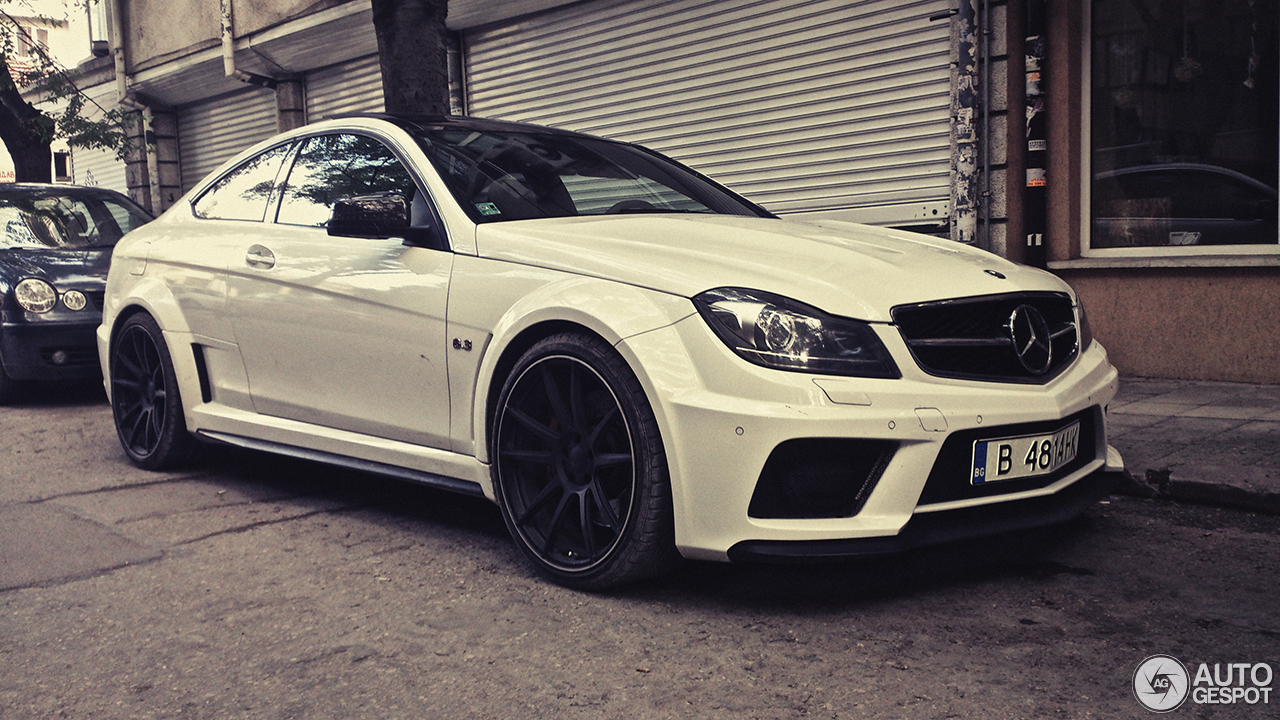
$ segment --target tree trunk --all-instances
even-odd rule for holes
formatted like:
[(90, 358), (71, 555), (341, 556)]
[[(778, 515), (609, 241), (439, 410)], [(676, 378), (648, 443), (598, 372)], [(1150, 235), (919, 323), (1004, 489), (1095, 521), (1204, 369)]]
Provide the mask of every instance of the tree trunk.
[(378, 44), (386, 111), (392, 113), (429, 114), (447, 114), (450, 110), (447, 63), (447, 31), (445, 24), (448, 0), (372, 0), (373, 18)]
[(21, 94), (9, 76), (8, 66), (0, 66), (0, 137), (13, 160), (16, 182), (52, 182), (52, 155), (51, 146), (54, 122), (22, 98)]

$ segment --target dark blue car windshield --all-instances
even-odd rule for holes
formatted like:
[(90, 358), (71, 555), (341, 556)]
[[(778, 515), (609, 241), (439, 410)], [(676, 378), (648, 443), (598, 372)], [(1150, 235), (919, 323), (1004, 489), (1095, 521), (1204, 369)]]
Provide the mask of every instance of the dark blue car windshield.
[(108, 196), (46, 193), (30, 194), (0, 193), (0, 248), (28, 247), (43, 248), (82, 248), (111, 247), (127, 232), (148, 222), (151, 218), (146, 212), (135, 206)]

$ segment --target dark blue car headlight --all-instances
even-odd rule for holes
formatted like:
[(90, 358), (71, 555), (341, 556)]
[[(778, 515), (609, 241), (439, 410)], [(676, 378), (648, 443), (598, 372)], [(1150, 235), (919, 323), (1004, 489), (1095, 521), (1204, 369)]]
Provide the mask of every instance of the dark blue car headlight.
[(58, 299), (58, 294), (55, 288), (45, 281), (35, 278), (28, 278), (19, 282), (14, 289), (15, 299), (24, 310), (34, 313), (44, 313), (52, 310)]
[(716, 334), (739, 355), (750, 362), (775, 369), (823, 374), (881, 378), (899, 378), (900, 374), (887, 350), (868, 323), (832, 316), (793, 300), (767, 292), (737, 288), (717, 288), (698, 295), (693, 300), (700, 313)]

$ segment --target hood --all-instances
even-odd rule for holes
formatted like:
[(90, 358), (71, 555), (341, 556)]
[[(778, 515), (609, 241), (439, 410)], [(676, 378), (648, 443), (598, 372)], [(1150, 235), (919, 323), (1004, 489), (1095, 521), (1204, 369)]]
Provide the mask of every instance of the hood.
[(112, 255), (113, 247), (78, 249), (13, 248), (0, 252), (0, 266), (8, 269), (4, 272), (12, 283), (26, 277), (37, 277), (57, 285), (79, 286), (100, 284), (104, 286)]
[(844, 222), (706, 215), (667, 215), (663, 214), (559, 218), (487, 224), (477, 228), (477, 251), (482, 257), (598, 277), (688, 297), (716, 287), (740, 287), (777, 293), (837, 315), (870, 321), (889, 322), (891, 307), (928, 301), (1031, 290), (1070, 292), (1066, 284), (1052, 275), (949, 240)]

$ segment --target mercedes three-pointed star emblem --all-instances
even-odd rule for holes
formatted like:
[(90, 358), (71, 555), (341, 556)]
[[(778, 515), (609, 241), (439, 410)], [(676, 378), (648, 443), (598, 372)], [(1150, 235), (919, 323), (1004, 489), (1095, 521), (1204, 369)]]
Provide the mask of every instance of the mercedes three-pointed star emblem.
[(1017, 307), (1010, 315), (1006, 327), (1015, 353), (1023, 367), (1033, 375), (1042, 375), (1048, 371), (1052, 363), (1052, 339), (1048, 324), (1041, 313), (1031, 305), (1024, 304)]

